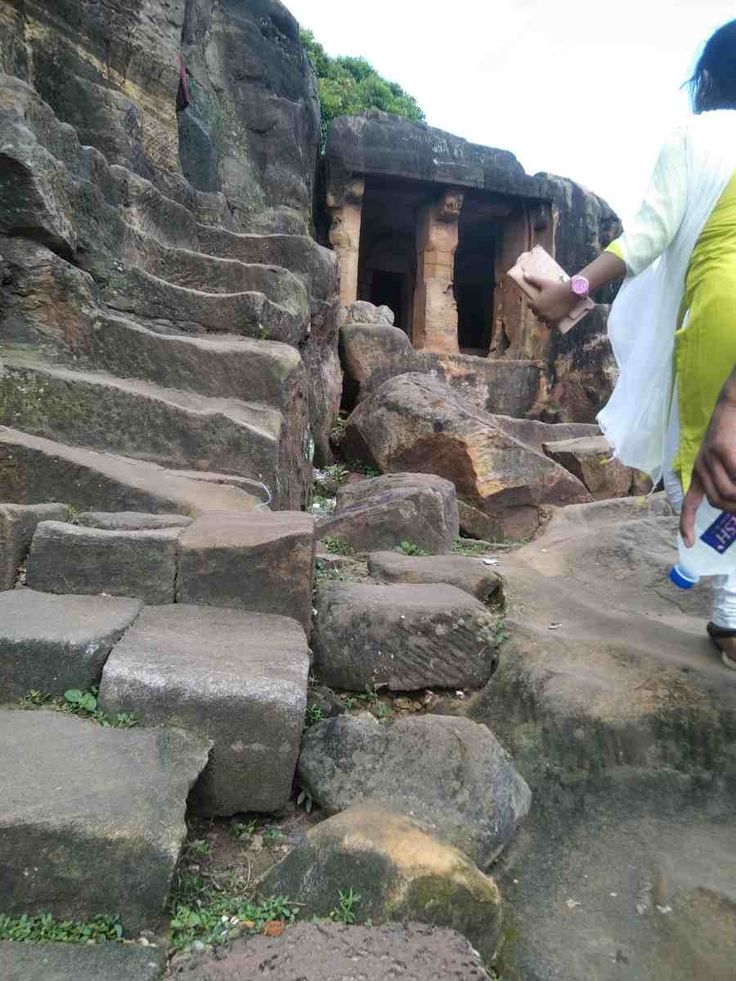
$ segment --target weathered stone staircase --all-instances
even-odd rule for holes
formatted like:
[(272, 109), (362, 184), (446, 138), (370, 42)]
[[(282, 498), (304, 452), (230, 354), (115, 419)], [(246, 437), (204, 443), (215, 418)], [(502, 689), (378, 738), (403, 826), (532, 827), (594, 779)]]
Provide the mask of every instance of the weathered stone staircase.
[(0, 131), (6, 155), (4, 172), (12, 177), (15, 193), (0, 195), (0, 226), (7, 292), (0, 329), (4, 371), (0, 386), (0, 421), (8, 427), (61, 444), (44, 452), (63, 456), (67, 446), (110, 451), (128, 459), (156, 463), (175, 470), (220, 473), (266, 484), (267, 492), (254, 488), (256, 499), (273, 501), (275, 507), (304, 507), (310, 494), (312, 438), (324, 445), (324, 414), (316, 403), (300, 348), (308, 361), (321, 342), (320, 330), (334, 339), (335, 266), (332, 255), (305, 236), (240, 234), (206, 222), (226, 221), (224, 198), (175, 185), (184, 200), (175, 200), (126, 168), (110, 165), (94, 148), (81, 146), (72, 128), (60, 122), (32, 89), (19, 80), (5, 75), (0, 84)]
[[(279, 811), (290, 796), (304, 720), (310, 658), (305, 630), (310, 626), (314, 547), (313, 518), (297, 512), (208, 512), (193, 520), (179, 515), (89, 513), (71, 518), (65, 506), (0, 506), (4, 578), (0, 601), (0, 724), (6, 749), (0, 767), (4, 793), (0, 813), (3, 911), (7, 913), (39, 912), (84, 920), (108, 911), (118, 913), (129, 931), (157, 923), (185, 833), (184, 808), (209, 816)], [(135, 729), (109, 727), (44, 708), (25, 712), (16, 706), (32, 692), (35, 703), (98, 689), (101, 720), (136, 720)], [(25, 586), (14, 574), (29, 546)]]

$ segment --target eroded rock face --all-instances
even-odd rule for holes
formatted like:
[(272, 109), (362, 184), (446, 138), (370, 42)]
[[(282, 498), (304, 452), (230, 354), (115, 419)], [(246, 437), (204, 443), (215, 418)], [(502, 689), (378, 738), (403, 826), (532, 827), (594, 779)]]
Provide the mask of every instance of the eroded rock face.
[(515, 770), (510, 758), (487, 727), (456, 718), (431, 715), (401, 719), (386, 727), (371, 717), (354, 718), (344, 715), (314, 725), (305, 732), (297, 773), (300, 784), (330, 815), (360, 802), (378, 801), (418, 821), (439, 838), (459, 848), (481, 867), (486, 869), (508, 841), (529, 809), (531, 795), (528, 786)]
[(503, 421), (474, 409), (447, 386), (427, 376), (403, 375), (389, 381), (356, 408), (349, 418), (342, 446), (348, 454), (378, 466), (383, 471), (418, 471), (435, 473), (453, 481), (459, 498), (498, 521), (508, 537), (523, 538), (538, 529), (540, 519), (539, 506), (549, 504), (566, 504), (589, 500), (589, 494), (578, 480), (539, 451), (508, 434)]
[(356, 918), (379, 923), (393, 920), (410, 921), (458, 929), (486, 956), (491, 957), (498, 943), (501, 921), (501, 897), (493, 880), (485, 876), (455, 848), (441, 843), (423, 830), (412, 820), (379, 807), (355, 806), (318, 825), (309, 832), (305, 841), (269, 872), (262, 884), (264, 895), (300, 895), (305, 916), (327, 916), (334, 907), (336, 897), (352, 888), (361, 898)]
[[(298, 471), (296, 493), (275, 494), (277, 507), (303, 507), (310, 492), (305, 475), (313, 447), (319, 459), (329, 459), (328, 435), (339, 404), (340, 383), (337, 353), (337, 278), (334, 256), (309, 238), (318, 129), (314, 78), (299, 41), (296, 22), (276, 0), (253, 0), (238, 4), (217, 0), (100, 4), (30, 4), (4, 15), (0, 70), (0, 134), (5, 152), (0, 167), (0, 227), (3, 280), (0, 333), (3, 342), (50, 346), (78, 370), (103, 369), (108, 393), (121, 386), (114, 379), (142, 380), (215, 399), (220, 395), (279, 412), (277, 423), (278, 469), (285, 478)], [(240, 337), (282, 342), (296, 350), (297, 368), (274, 350), (251, 363), (251, 379), (233, 392), (236, 371), (226, 371), (230, 358), (246, 377), (245, 361), (234, 352)], [(181, 46), (190, 60), (190, 106), (177, 114)], [(230, 345), (191, 350), (178, 339), (207, 334), (225, 335)], [(208, 145), (191, 145), (184, 118), (209, 126)], [(214, 186), (202, 182), (196, 165), (204, 163), (209, 148), (216, 158)], [(241, 452), (234, 472), (257, 478), (259, 468)], [(199, 355), (210, 390), (203, 391), (191, 361)], [(30, 429), (30, 398), (25, 398), (17, 426)], [(184, 467), (200, 468), (203, 454), (192, 445)], [(44, 433), (65, 440), (65, 432)]]
[(279, 0), (260, 0), (256, 3), (236, 3), (231, 0), (196, 0), (187, 4), (182, 41), (189, 82), (190, 105), (179, 115), (180, 154), (183, 171), (193, 185), (203, 191), (223, 191), (234, 210), (235, 219), (241, 227), (256, 231), (303, 233), (309, 232), (319, 130), (319, 110), (315, 78), (307, 56), (300, 45), (298, 23)]

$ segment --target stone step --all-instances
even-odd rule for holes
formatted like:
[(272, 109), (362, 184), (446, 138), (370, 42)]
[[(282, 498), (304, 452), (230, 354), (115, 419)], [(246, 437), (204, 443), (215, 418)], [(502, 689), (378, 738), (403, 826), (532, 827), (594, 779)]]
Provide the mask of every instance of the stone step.
[(233, 334), (198, 336), (158, 333), (114, 312), (100, 310), (83, 350), (83, 356), (96, 367), (114, 375), (145, 380), (167, 387), (227, 399), (232, 398), (275, 408), (294, 420), (293, 427), (306, 426), (308, 377), (302, 358), (294, 347), (279, 342), (256, 340)]
[(503, 604), (502, 580), (497, 571), (482, 558), (458, 555), (422, 556), (410, 556), (397, 551), (372, 552), (368, 557), (368, 570), (373, 579), (390, 583), (443, 583), (457, 587), (487, 604)]
[(202, 474), (204, 479), (164, 468), (156, 464), (58, 442), (0, 426), (0, 499), (23, 504), (43, 503), (61, 498), (67, 503), (81, 510), (104, 508), (113, 511), (179, 512), (193, 515), (210, 510), (248, 512), (256, 508), (262, 500), (255, 486), (250, 493), (243, 485), (233, 486), (225, 475), (219, 483), (214, 474)]
[(0, 703), (15, 703), (33, 690), (60, 697), (69, 688), (87, 689), (99, 685), (105, 661), (115, 643), (139, 613), (142, 605), (138, 600), (96, 596), (73, 595), (57, 596), (22, 588), (0, 592)]
[(252, 234), (237, 233), (221, 226), (199, 225), (197, 229), (197, 246), (200, 251), (212, 255), (239, 260), (246, 263), (256, 262), (273, 264), (290, 270), (304, 281), (311, 296), (318, 301), (330, 301), (337, 292), (338, 274), (336, 255), (332, 250), (319, 245), (312, 239), (305, 236), (282, 234)]
[(299, 621), (306, 632), (310, 632), (312, 616), (312, 586), (315, 556), (314, 517), (301, 512), (257, 512), (250, 514), (212, 513), (199, 516), (180, 536), (178, 542), (177, 602), (236, 608), (289, 617)]
[(43, 521), (36, 527), (26, 568), (26, 581), (30, 588), (51, 593), (135, 597), (151, 604), (174, 603), (177, 571), (177, 539), (183, 529), (177, 528), (150, 530), (106, 530), (53, 521)]
[(205, 736), (213, 742), (212, 757), (189, 801), (198, 813), (211, 816), (253, 811), (270, 812), (283, 809), (291, 792), (306, 709), (309, 651), (304, 630), (293, 620), (283, 617), (181, 604), (146, 609), (114, 649), (106, 664), (100, 689), (100, 706), (109, 713), (133, 712), (147, 725), (173, 724)]
[(488, 681), (496, 664), (496, 619), (483, 604), (455, 586), (424, 584), (380, 584), (324, 581), (317, 588), (315, 626), (312, 641), (316, 676), (329, 686), (352, 691), (363, 691), (374, 686), (396, 691), (410, 691), (425, 688), (477, 689)]
[(290, 433), (280, 412), (269, 407), (232, 399), (217, 399), (167, 388), (135, 379), (123, 379), (103, 373), (84, 372), (41, 361), (35, 356), (22, 357), (16, 354), (4, 360), (4, 372), (0, 380), (1, 409), (0, 421), (36, 435), (113, 451), (175, 468), (191, 468), (235, 473), (267, 484), (277, 506), (303, 506), (309, 494), (311, 468), (304, 451), (304, 432)]
[(54, 520), (67, 521), (70, 510), (63, 504), (50, 503), (32, 505), (0, 504), (0, 590), (9, 590), (14, 586), (21, 566), (27, 556), (35, 529), (38, 523), (45, 520)]
[(154, 981), (162, 977), (166, 961), (166, 952), (164, 948), (151, 945), (138, 947), (116, 943), (103, 943), (88, 945), (65, 943), (30, 944), (22, 942), (0, 942), (0, 976), (9, 981)]
[(187, 794), (207, 762), (210, 744), (203, 737), (177, 729), (109, 728), (56, 711), (0, 710), (0, 785), (4, 788), (0, 800), (0, 908), (8, 915), (50, 913), (56, 918), (86, 921), (99, 914), (119, 914), (127, 932), (153, 924), (161, 913), (186, 830), (185, 813)]
[[(296, 346), (305, 339), (309, 325), (309, 308), (294, 310), (274, 302), (260, 291), (218, 292), (204, 289), (204, 280), (199, 289), (174, 285), (139, 268), (131, 267), (120, 271), (102, 292), (102, 297), (107, 304), (117, 310), (134, 313), (145, 318), (163, 320), (193, 332), (203, 328), (208, 332), (233, 332), (264, 340), (282, 341)], [(295, 280), (295, 290), (300, 284)]]

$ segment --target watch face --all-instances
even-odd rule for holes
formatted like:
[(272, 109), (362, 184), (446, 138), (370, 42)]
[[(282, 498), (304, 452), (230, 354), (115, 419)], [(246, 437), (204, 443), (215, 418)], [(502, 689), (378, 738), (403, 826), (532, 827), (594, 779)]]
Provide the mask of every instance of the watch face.
[(574, 294), (581, 296), (587, 296), (589, 289), (589, 284), (585, 277), (579, 276), (574, 276), (571, 281), (571, 288)]

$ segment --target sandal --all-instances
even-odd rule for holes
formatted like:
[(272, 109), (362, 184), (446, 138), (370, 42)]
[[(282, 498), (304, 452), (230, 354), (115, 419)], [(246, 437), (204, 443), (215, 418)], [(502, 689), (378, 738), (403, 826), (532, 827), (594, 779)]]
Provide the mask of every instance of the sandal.
[(721, 660), (726, 667), (732, 670), (736, 670), (736, 629), (726, 628), (720, 627), (710, 621), (707, 625), (707, 631), (712, 641), (721, 653)]

